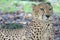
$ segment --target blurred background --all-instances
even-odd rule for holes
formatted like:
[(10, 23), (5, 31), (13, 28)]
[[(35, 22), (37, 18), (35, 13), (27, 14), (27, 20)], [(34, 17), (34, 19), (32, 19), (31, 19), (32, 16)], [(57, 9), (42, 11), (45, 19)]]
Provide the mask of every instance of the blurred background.
[[(60, 10), (60, 5), (59, 5), (60, 4), (60, 0), (53, 0), (53, 1), (52, 0), (0, 0), (0, 11), (2, 11), (2, 12), (14, 12), (19, 10), (20, 11), (21, 9), (24, 10), (25, 12), (32, 12), (32, 8), (31, 7), (32, 5), (31, 4), (38, 4), (39, 2), (51, 2), (52, 5), (53, 7), (55, 12), (58, 12), (57, 14), (59, 14), (60, 12), (59, 10)], [(22, 7), (22, 8), (21, 8)]]

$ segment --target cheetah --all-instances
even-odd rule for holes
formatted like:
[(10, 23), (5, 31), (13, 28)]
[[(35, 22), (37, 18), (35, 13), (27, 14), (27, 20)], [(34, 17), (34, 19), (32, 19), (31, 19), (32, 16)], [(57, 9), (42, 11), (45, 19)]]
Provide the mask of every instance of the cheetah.
[(32, 5), (33, 11), (32, 16), (32, 20), (28, 25), (26, 28), (18, 29), (8, 30), (10, 29), (0, 29), (0, 40), (54, 40), (54, 29), (52, 25), (53, 21), (53, 8), (50, 3), (46, 2), (48, 3), (41, 3), (37, 5)]

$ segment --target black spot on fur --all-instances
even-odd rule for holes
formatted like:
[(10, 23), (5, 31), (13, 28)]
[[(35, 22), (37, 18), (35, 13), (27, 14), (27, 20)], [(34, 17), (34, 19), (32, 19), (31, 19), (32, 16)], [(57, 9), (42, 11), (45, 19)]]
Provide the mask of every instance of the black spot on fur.
[(39, 40), (38, 38), (37, 40)]
[(47, 25), (50, 26), (50, 24)]
[(35, 34), (38, 35), (38, 33)]

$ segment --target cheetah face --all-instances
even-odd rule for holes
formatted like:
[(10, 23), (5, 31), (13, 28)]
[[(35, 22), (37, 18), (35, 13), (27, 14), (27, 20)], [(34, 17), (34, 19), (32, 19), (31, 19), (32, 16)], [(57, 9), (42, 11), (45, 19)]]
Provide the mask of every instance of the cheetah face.
[(47, 21), (48, 19), (48, 21), (53, 19), (52, 14), (53, 16), (53, 9), (50, 3), (41, 3), (37, 5), (33, 5), (33, 18), (37, 18), (38, 19)]

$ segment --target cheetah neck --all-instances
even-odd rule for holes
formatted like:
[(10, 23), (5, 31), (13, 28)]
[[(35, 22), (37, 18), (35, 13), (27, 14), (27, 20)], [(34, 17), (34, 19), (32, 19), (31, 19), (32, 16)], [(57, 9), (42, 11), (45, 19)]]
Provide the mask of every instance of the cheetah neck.
[[(34, 19), (34, 21), (33, 19), (29, 25), (31, 25), (26, 29), (28, 34), (30, 33), (32, 34), (31, 35), (30, 37), (35, 40), (39, 39), (40, 40), (42, 40), (42, 35), (44, 34), (46, 30), (45, 29), (49, 28), (47, 27), (51, 25), (48, 25), (52, 23), (51, 22), (47, 22), (40, 20)], [(43, 32), (43, 30), (44, 30), (44, 31)], [(36, 35), (37, 35), (37, 36), (36, 37)], [(28, 32), (29, 32), (29, 33), (28, 33)], [(40, 37), (41, 37), (41, 38), (40, 38)]]

